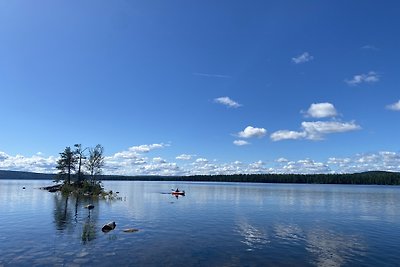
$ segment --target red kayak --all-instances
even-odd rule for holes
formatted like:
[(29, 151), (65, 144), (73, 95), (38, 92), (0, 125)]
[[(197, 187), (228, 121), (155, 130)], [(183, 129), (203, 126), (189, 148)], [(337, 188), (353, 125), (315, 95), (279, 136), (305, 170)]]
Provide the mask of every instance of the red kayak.
[(174, 191), (170, 193), (173, 195), (180, 195), (185, 196), (185, 191)]

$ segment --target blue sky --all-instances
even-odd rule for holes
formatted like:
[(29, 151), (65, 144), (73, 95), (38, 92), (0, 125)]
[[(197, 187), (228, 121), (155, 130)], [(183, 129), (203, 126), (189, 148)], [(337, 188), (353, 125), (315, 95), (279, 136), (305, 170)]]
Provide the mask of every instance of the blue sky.
[(368, 1), (60, 1), (0, 1), (0, 111), (2, 115), (0, 137), (0, 169), (25, 170), (52, 172), (59, 152), (76, 143), (91, 147), (99, 143), (106, 147), (106, 173), (131, 174), (159, 174), (172, 175), (232, 173), (283, 173), (348, 172), (378, 169), (400, 171), (399, 131), (400, 105), (399, 46), (400, 4), (395, 1)]

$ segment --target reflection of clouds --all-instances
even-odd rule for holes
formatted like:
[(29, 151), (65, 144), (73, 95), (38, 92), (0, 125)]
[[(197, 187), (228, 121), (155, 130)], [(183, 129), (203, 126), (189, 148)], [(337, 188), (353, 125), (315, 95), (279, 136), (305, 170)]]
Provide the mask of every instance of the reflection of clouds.
[(263, 231), (253, 226), (246, 222), (241, 222), (237, 224), (239, 228), (238, 233), (245, 239), (241, 241), (241, 242), (245, 244), (249, 247), (249, 250), (262, 248), (263, 247), (270, 242), (268, 239), (267, 234)]
[(317, 229), (308, 233), (306, 238), (307, 245), (306, 249), (316, 257), (315, 264), (318, 266), (341, 266), (345, 264), (348, 260), (352, 260), (357, 257), (361, 256), (363, 253), (364, 247), (360, 240), (355, 236), (346, 235), (342, 235), (338, 233), (330, 232), (326, 230), (322, 229)]
[(279, 224), (274, 227), (275, 236), (285, 241), (294, 242), (298, 241), (303, 239), (303, 232), (301, 228), (299, 226), (290, 224), (287, 225)]

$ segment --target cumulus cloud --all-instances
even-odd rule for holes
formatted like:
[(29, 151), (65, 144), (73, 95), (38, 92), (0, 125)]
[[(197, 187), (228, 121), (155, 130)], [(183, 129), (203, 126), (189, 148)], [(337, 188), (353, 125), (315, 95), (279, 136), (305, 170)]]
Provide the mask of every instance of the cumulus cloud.
[(353, 122), (324, 121), (315, 121), (313, 122), (302, 122), (301, 126), (304, 131), (298, 131), (280, 130), (275, 132), (271, 134), (270, 138), (274, 141), (288, 140), (290, 139), (295, 140), (304, 139), (315, 140), (319, 140), (323, 139), (325, 135), (335, 133), (340, 133), (357, 130), (361, 130), (361, 127)]
[(293, 161), (289, 161), (281, 168), (276, 169), (276, 171), (280, 173), (299, 174), (311, 174), (326, 173), (330, 173), (332, 172), (328, 165), (324, 163), (320, 162), (317, 162), (311, 159), (305, 159), (303, 160)]
[(337, 173), (352, 173), (370, 171), (387, 171), (400, 172), (400, 153), (389, 151), (379, 151), (379, 152), (363, 154), (358, 154), (352, 157), (339, 158), (333, 157), (329, 158), (327, 162)]
[(386, 106), (387, 109), (395, 111), (400, 111), (400, 100), (397, 102)]
[(294, 140), (306, 138), (307, 134), (306, 132), (301, 132), (285, 130), (280, 130), (271, 134), (270, 138), (274, 141), (287, 140), (291, 139)]
[(152, 150), (157, 149), (164, 148), (170, 145), (166, 144), (160, 143), (162, 144), (155, 144), (145, 145), (133, 146), (129, 148), (129, 151), (139, 153), (147, 153), (151, 151)]
[(179, 155), (175, 158), (178, 160), (190, 160), (192, 159), (194, 155), (182, 154), (180, 155)]
[(161, 164), (167, 163), (168, 162), (164, 159), (160, 157), (155, 157), (154, 159), (153, 157), (153, 162)]
[[(350, 173), (379, 170), (386, 171), (400, 172), (400, 153), (391, 151), (379, 151), (374, 153), (362, 154), (357, 154), (353, 156), (343, 157), (331, 157), (324, 161), (316, 161), (309, 158), (292, 161), (282, 157), (268, 163), (260, 160), (250, 163), (244, 163), (240, 161), (236, 161), (224, 163), (218, 162), (217, 160), (211, 161), (205, 158), (198, 158), (194, 162), (180, 166), (174, 162), (169, 162), (159, 156), (149, 159), (141, 155), (137, 155), (133, 158), (116, 157), (119, 153), (105, 157), (104, 174), (121, 175), (164, 175), (168, 176), (175, 175), (179, 176), (192, 175), (202, 175), (233, 174), (244, 173), (251, 174), (274, 173), (312, 174), (317, 173)], [(55, 169), (57, 158), (53, 157), (46, 157), (35, 155), (28, 157), (21, 155), (10, 155), (4, 152), (0, 152), (0, 169), (8, 170), (38, 172), (39, 173), (56, 173)]]
[(6, 153), (0, 151), (0, 169), (6, 170), (21, 171), (33, 172), (40, 173), (53, 173), (57, 170), (55, 169), (56, 163), (56, 158), (51, 156), (49, 157), (44, 157), (39, 155), (35, 155), (28, 157), (21, 155), (17, 155), (13, 156)]
[(244, 140), (234, 140), (233, 143), (234, 145), (239, 146), (249, 145), (250, 143)]
[(260, 138), (266, 135), (267, 132), (266, 129), (262, 128), (258, 128), (250, 126), (247, 126), (244, 130), (238, 133), (238, 136), (242, 138), (247, 138), (258, 137)]
[(204, 158), (199, 158), (195, 160), (195, 164), (196, 163), (204, 164), (209, 162), (208, 159)]
[(237, 102), (226, 96), (225, 97), (221, 97), (217, 98), (214, 99), (214, 102), (224, 105), (228, 107), (235, 108), (239, 108), (237, 107), (243, 106)]
[(357, 130), (361, 129), (361, 127), (353, 122), (349, 122), (327, 121), (316, 121), (314, 122), (302, 122), (302, 127), (306, 133), (306, 138), (309, 139), (314, 140), (318, 140), (323, 139), (324, 135), (329, 134), (336, 133), (340, 133)]
[(4, 152), (0, 151), (0, 161), (6, 160), (6, 159), (10, 157), (9, 155)]
[(281, 163), (290, 161), (287, 159), (282, 157), (277, 159), (274, 161)]
[(333, 104), (326, 102), (322, 103), (315, 103), (311, 104), (311, 105), (307, 111), (306, 115), (310, 117), (316, 118), (320, 118), (333, 117), (337, 116), (337, 112)]
[(357, 85), (363, 83), (369, 83), (378, 82), (380, 78), (378, 74), (376, 72), (372, 71), (369, 72), (365, 74), (360, 74), (353, 76), (353, 78), (349, 80), (345, 80), (345, 82), (349, 85), (353, 85), (351, 86)]
[(294, 62), (296, 64), (304, 63), (310, 61), (314, 59), (314, 57), (307, 52), (304, 52), (304, 53), (296, 57), (294, 57), (292, 58), (292, 62)]

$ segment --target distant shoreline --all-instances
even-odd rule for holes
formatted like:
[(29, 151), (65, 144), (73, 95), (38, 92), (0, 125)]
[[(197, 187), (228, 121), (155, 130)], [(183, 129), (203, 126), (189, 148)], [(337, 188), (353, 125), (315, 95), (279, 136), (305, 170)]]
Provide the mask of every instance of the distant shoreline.
[[(348, 184), (371, 185), (400, 185), (400, 173), (396, 172), (376, 171), (371, 171), (369, 172), (346, 174), (245, 174), (223, 175), (206, 175), (184, 176), (129, 176), (103, 175), (99, 176), (99, 180), (106, 181), (150, 181), (205, 182), (234, 182), (257, 183), (270, 183), (327, 184)], [(54, 180), (56, 174), (46, 174), (29, 172), (11, 171), (0, 170), (0, 179), (19, 180)]]

